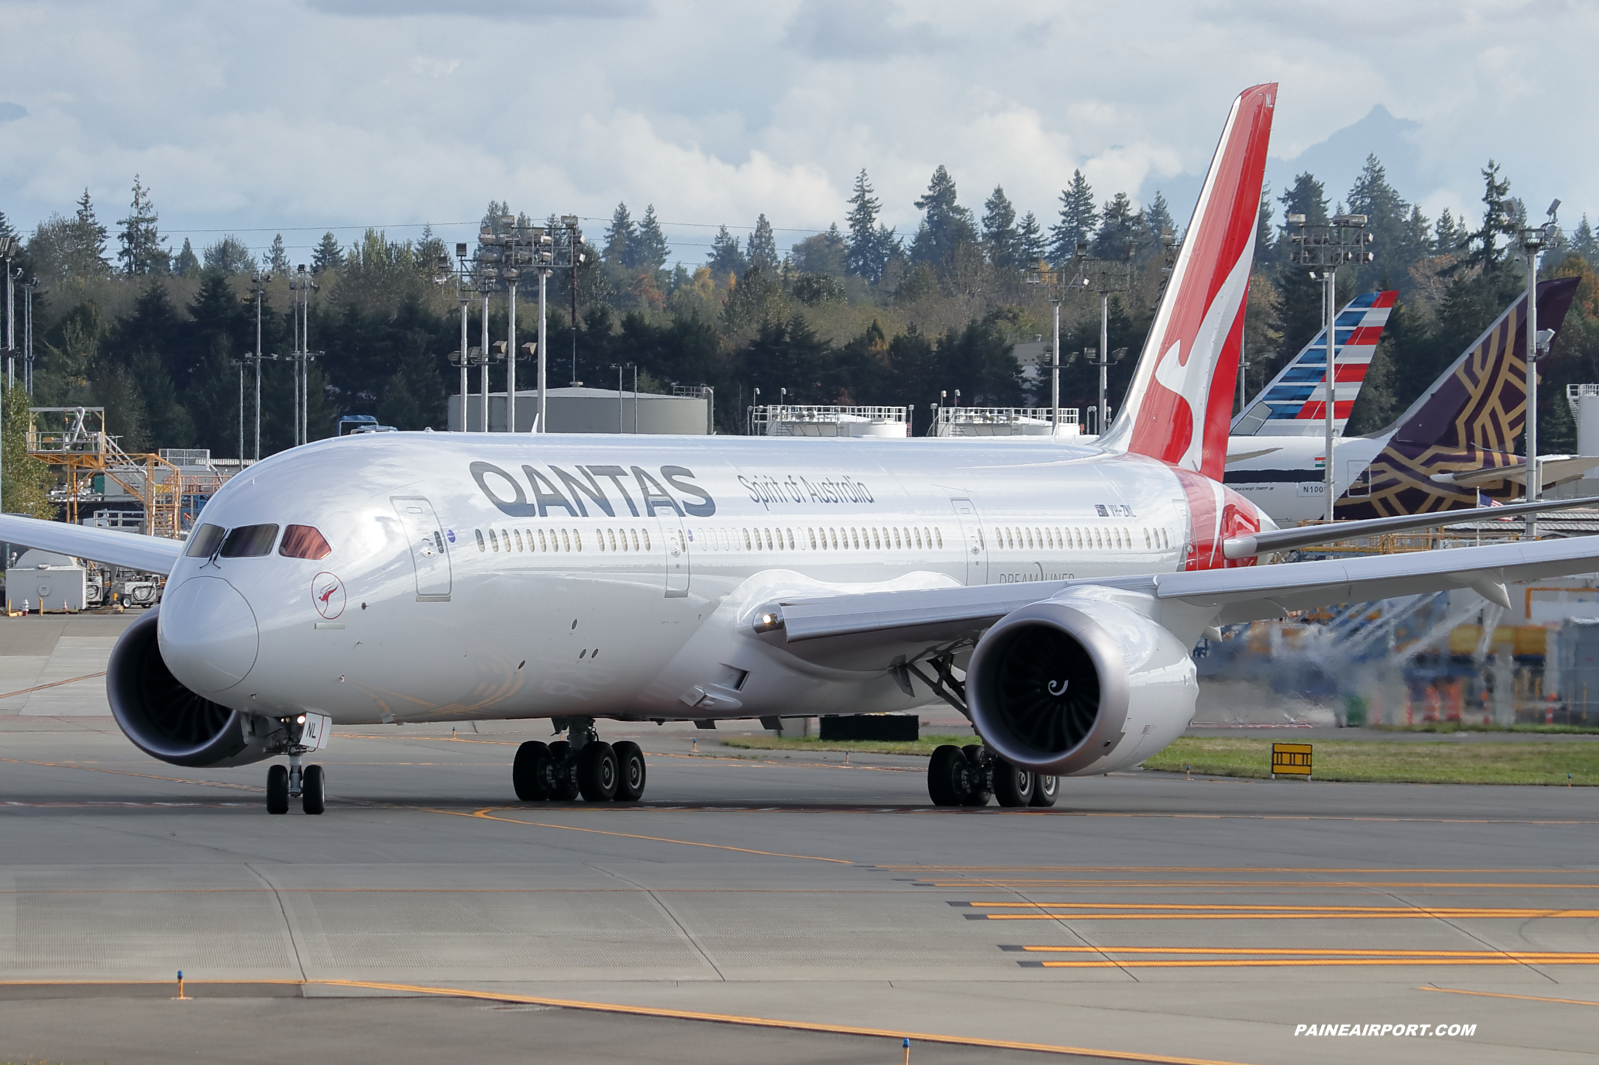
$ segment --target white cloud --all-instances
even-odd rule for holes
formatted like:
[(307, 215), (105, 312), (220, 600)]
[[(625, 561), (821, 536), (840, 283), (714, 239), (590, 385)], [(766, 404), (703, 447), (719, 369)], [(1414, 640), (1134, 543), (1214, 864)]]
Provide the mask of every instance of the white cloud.
[[(866, 167), (893, 226), (914, 230), (913, 206), (936, 165), (947, 165), (974, 210), (996, 184), (1048, 223), (1073, 168), (1083, 168), (1101, 199), (1122, 188), (1141, 200), (1163, 187), (1179, 214), (1209, 159), (1231, 98), (1249, 83), (1281, 81), (1273, 156), (1290, 160), (1381, 105), (1417, 126), (1405, 136), (1416, 187), (1400, 189), (1429, 209), (1476, 210), (1480, 166), (1492, 156), (1530, 204), (1564, 198), (1563, 216), (1599, 215), (1599, 147), (1574, 117), (1588, 94), (1586, 45), (1599, 37), (1599, 11), (1586, 5), (1507, 0), (1378, 4), (1363, 0), (1282, 5), (1131, 0), (1116, 6), (1029, 0), (978, 5), (947, 0), (795, 0), (769, 5), (673, 0), (317, 0), (248, 6), (205, 0), (175, 8), (94, 0), (13, 0), (4, 6), (8, 38), (31, 43), (10, 53), (0, 168), (0, 209), (24, 227), (69, 206), (87, 185), (108, 221), (121, 216), (136, 171), (153, 191), (168, 231), (267, 230), (313, 227), (474, 221), (492, 197), (539, 216), (551, 211), (605, 218), (619, 200), (671, 222), (749, 226), (762, 211), (780, 228), (820, 228), (842, 217), (854, 174)], [(668, 227), (684, 258), (698, 259), (704, 230)]]

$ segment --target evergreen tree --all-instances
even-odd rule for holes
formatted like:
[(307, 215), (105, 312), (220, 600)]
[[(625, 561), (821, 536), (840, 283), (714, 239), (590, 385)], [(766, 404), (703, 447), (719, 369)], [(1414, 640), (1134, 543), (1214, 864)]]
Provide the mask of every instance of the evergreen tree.
[(960, 245), (976, 243), (977, 235), (969, 211), (958, 204), (956, 184), (943, 165), (939, 165), (931, 177), (927, 192), (913, 203), (923, 213), (923, 221), (912, 244), (911, 262), (940, 266), (951, 263)]
[(847, 216), (848, 231), (848, 269), (850, 273), (861, 276), (874, 284), (880, 277), (886, 258), (879, 246), (877, 220), (881, 205), (879, 200), (875, 198), (864, 167), (857, 176), (852, 197), (847, 202), (852, 206)]
[(658, 270), (664, 265), (669, 253), (669, 248), (651, 203), (637, 228), (631, 258), (633, 267), (638, 270), (650, 272)]
[(1045, 258), (1047, 247), (1044, 234), (1035, 214), (1029, 211), (1023, 218), (1017, 232), (1017, 246), (1023, 263), (1030, 266)]
[(997, 186), (985, 203), (985, 213), (982, 220), (983, 240), (989, 262), (997, 268), (1014, 269), (1021, 267), (1023, 263), (1016, 221), (1016, 212), (1001, 186)]
[(1329, 218), (1324, 185), (1307, 172), (1296, 175), (1293, 186), (1278, 198), (1285, 210), (1285, 214), (1302, 214), (1307, 225), (1326, 225)]
[(339, 270), (344, 264), (344, 253), (333, 233), (329, 230), (322, 237), (313, 251), (312, 260), (312, 269), (316, 274), (329, 270)]
[(726, 225), (722, 225), (713, 240), (707, 264), (714, 281), (721, 283), (726, 281), (730, 276), (737, 277), (747, 269), (748, 263), (740, 247), (739, 238), (731, 234)]
[(754, 230), (747, 241), (748, 257), (751, 267), (757, 267), (769, 274), (775, 276), (779, 263), (778, 252), (773, 229), (763, 212), (758, 217)]
[(80, 276), (104, 276), (110, 272), (110, 263), (106, 256), (107, 228), (97, 221), (87, 187), (78, 202), (73, 225), (75, 243), (77, 247), (78, 259), (84, 272)]
[(1142, 211), (1148, 235), (1147, 239), (1151, 247), (1159, 247), (1163, 233), (1170, 232), (1174, 237), (1176, 233), (1176, 224), (1170, 213), (1169, 205), (1161, 191), (1157, 188), (1153, 201)]
[(1080, 170), (1074, 170), (1072, 182), (1060, 195), (1059, 221), (1050, 230), (1049, 259), (1055, 266), (1062, 266), (1075, 255), (1077, 243), (1088, 243), (1098, 226), (1098, 215), (1091, 187)]
[(1146, 231), (1146, 226), (1141, 213), (1134, 213), (1130, 197), (1119, 191), (1104, 207), (1099, 228), (1094, 238), (1093, 253), (1096, 257), (1104, 259), (1121, 259), (1130, 257), (1136, 244)]
[(633, 250), (636, 245), (636, 229), (625, 203), (619, 203), (606, 230), (606, 241), (602, 255), (606, 264), (616, 268), (629, 268), (633, 266)]
[(1571, 239), (1572, 250), (1583, 258), (1588, 264), (1590, 268), (1599, 269), (1599, 242), (1585, 212)]
[(281, 233), (276, 234), (268, 252), (263, 258), (263, 267), (269, 272), (281, 275), (287, 274), (290, 270), (290, 265)]
[(226, 234), (217, 242), (205, 248), (202, 254), (205, 268), (215, 271), (227, 276), (252, 273), (255, 269), (254, 259), (247, 246), (231, 234)]
[(193, 249), (189, 239), (185, 237), (182, 250), (173, 261), (172, 272), (177, 276), (192, 277), (199, 273), (201, 266), (200, 262)]
[(1482, 226), (1471, 235), (1468, 261), (1488, 267), (1499, 266), (1503, 249), (1499, 244), (1499, 237), (1505, 237), (1507, 247), (1516, 237), (1519, 230), (1512, 205), (1507, 202), (1510, 181), (1500, 178), (1500, 166), (1491, 159), (1481, 173), (1486, 187), (1482, 199), (1484, 210)]
[(132, 191), (132, 200), (128, 216), (118, 222), (122, 229), (118, 238), (121, 248), (118, 253), (125, 273), (131, 276), (170, 273), (170, 256), (158, 231), (158, 216), (147, 190), (143, 188), (139, 177), (136, 173)]

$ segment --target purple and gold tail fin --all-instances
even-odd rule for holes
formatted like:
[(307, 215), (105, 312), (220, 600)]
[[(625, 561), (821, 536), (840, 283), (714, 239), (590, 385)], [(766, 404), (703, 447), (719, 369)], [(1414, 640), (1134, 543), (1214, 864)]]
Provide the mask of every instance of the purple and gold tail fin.
[[(1481, 497), (1504, 500), (1522, 494), (1518, 478), (1524, 471), (1524, 459), (1515, 453), (1526, 420), (1525, 295), (1502, 314), (1390, 428), (1375, 436), (1387, 438), (1385, 447), (1336, 502), (1337, 518), (1356, 519), (1475, 507)], [(1538, 326), (1558, 331), (1574, 297), (1579, 278), (1559, 278), (1538, 283)]]

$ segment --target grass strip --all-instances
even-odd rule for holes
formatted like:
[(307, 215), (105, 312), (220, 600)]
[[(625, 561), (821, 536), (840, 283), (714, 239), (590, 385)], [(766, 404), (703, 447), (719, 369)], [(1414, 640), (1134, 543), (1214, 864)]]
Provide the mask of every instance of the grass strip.
[[(1466, 784), (1599, 785), (1599, 743), (1502, 743), (1355, 741), (1315, 741), (1313, 753), (1313, 779), (1325, 781)], [(1203, 775), (1269, 779), (1272, 739), (1222, 737), (1183, 737), (1143, 763), (1147, 770), (1183, 773), (1186, 768)]]
[[(1315, 742), (1313, 780), (1386, 783), (1510, 784), (1599, 786), (1599, 743), (1478, 742), (1474, 743), (1364, 740)], [(1272, 739), (1217, 737), (1183, 737), (1142, 764), (1146, 770), (1181, 773), (1187, 768), (1200, 775), (1269, 779)], [(814, 738), (745, 737), (724, 739), (725, 746), (746, 749), (798, 751), (853, 751), (862, 753), (928, 756), (941, 744), (963, 745), (978, 742), (973, 736), (929, 735), (914, 742), (824, 741)]]

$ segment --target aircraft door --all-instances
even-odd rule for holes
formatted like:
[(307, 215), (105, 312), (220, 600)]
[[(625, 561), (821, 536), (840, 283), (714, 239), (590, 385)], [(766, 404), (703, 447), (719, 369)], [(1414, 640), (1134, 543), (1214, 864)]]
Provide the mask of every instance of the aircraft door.
[(687, 534), (681, 517), (673, 513), (658, 513), (657, 520), (665, 553), (665, 598), (687, 597), (690, 585), (691, 567)]
[(415, 571), (417, 600), (422, 601), (449, 601), (452, 587), (452, 573), (444, 532), (429, 501), (422, 497), (393, 497), (391, 501), (405, 531)]
[(986, 585), (988, 581), (988, 559), (985, 539), (979, 516), (972, 501), (964, 498), (955, 498), (951, 500), (962, 531), (965, 559), (965, 584), (970, 585)]

